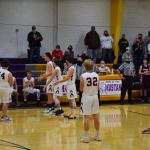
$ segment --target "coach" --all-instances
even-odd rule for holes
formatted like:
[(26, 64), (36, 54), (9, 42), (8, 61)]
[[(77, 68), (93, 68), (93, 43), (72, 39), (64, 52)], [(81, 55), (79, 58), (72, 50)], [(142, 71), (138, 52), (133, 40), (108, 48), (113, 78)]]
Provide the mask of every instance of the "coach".
[[(128, 100), (129, 104), (133, 104), (132, 99), (132, 81), (135, 74), (135, 68), (133, 62), (131, 62), (131, 58), (128, 54), (126, 57), (126, 61), (120, 65), (120, 66), (117, 70), (118, 75), (119, 75), (122, 80), (122, 84), (121, 93), (120, 105), (124, 105), (124, 98), (126, 94), (126, 93), (128, 89)], [(120, 71), (122, 71), (123, 76), (122, 77)]]
[(43, 38), (40, 33), (36, 31), (36, 27), (34, 26), (32, 26), (32, 31), (28, 34), (28, 38), (27, 39), (29, 43), (30, 50), (29, 59), (29, 63), (32, 64), (32, 58), (34, 54), (34, 52), (36, 52), (37, 58), (37, 62), (39, 65), (40, 61), (40, 52), (41, 42), (43, 39)]

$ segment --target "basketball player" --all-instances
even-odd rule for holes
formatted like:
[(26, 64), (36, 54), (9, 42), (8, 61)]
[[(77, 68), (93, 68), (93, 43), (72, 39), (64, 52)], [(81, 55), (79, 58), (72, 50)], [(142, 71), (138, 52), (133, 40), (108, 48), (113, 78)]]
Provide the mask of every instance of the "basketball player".
[(23, 90), (24, 102), (24, 106), (28, 106), (27, 101), (27, 95), (30, 94), (36, 94), (37, 96), (37, 103), (40, 107), (41, 106), (40, 99), (40, 91), (41, 90), (37, 89), (34, 88), (35, 84), (35, 80), (32, 76), (32, 74), (31, 70), (27, 70), (27, 78), (26, 76), (23, 80)]
[[(139, 75), (141, 75), (140, 80), (140, 90), (141, 102), (147, 101), (147, 97), (146, 99), (148, 86), (149, 78), (149, 74), (150, 76), (149, 70), (149, 66), (147, 64), (148, 62), (146, 58), (144, 58), (143, 61), (143, 65), (141, 65), (139, 71)], [(144, 98), (143, 95), (143, 89), (144, 91)]]
[(68, 119), (75, 119), (76, 117), (76, 103), (75, 98), (77, 98), (76, 86), (75, 85), (76, 74), (76, 70), (72, 63), (73, 61), (72, 57), (71, 56), (67, 56), (65, 60), (66, 60), (66, 63), (69, 68), (68, 71), (67, 77), (65, 79), (58, 81), (57, 81), (53, 84), (56, 85), (60, 83), (68, 81), (67, 82), (67, 97), (69, 101), (70, 109), (70, 113), (67, 115), (63, 117), (68, 117)]
[(7, 109), (9, 101), (10, 95), (10, 86), (14, 85), (13, 84), (13, 79), (12, 75), (7, 69), (9, 68), (10, 62), (8, 60), (4, 60), (2, 63), (2, 68), (0, 68), (0, 101), (1, 99), (0, 103), (3, 103), (2, 109), (3, 111), (3, 115), (1, 119), (1, 121), (11, 121), (12, 119), (7, 116)]
[[(13, 84), (10, 88), (11, 92), (11, 96), (14, 95), (15, 95), (16, 101), (16, 106), (20, 106), (19, 102), (18, 101), (18, 94), (19, 96), (18, 91), (18, 87), (17, 82), (15, 77), (13, 77)], [(13, 72), (11, 71), (10, 71), (11, 73)], [(15, 90), (14, 88), (15, 85)], [(12, 97), (11, 100), (12, 102)]]
[(94, 123), (96, 131), (96, 137), (95, 135), (94, 140), (101, 141), (101, 138), (99, 132), (99, 126), (100, 126), (98, 117), (99, 109), (99, 102), (97, 94), (98, 94), (99, 86), (99, 75), (94, 72), (92, 72), (93, 66), (94, 65), (92, 60), (85, 60), (83, 64), (84, 68), (85, 66), (86, 73), (82, 74), (80, 77), (80, 90), (83, 91), (82, 98), (82, 104), (81, 109), (82, 113), (84, 116), (84, 126), (85, 136), (79, 141), (87, 143), (89, 142), (88, 133), (89, 129), (89, 125), (90, 115), (92, 115), (94, 120)]
[[(47, 81), (46, 82), (47, 84), (50, 79), (54, 69), (52, 63), (51, 59), (50, 61), (51, 55), (51, 54), (47, 52), (47, 54), (46, 52), (44, 56), (45, 60), (46, 62), (47, 60), (46, 73), (40, 76), (38, 80), (39, 81), (41, 81), (45, 78), (47, 78)], [(48, 105), (47, 103), (48, 108), (43, 111), (45, 113), (49, 113), (53, 111), (54, 109), (53, 105), (52, 107), (53, 99), (53, 90), (52, 92), (53, 86), (53, 79), (47, 86), (46, 91), (48, 99)]]
[[(58, 67), (60, 61), (58, 61), (60, 60), (56, 58), (54, 59), (53, 60), (53, 67), (55, 68), (53, 72), (51, 77), (45, 86), (44, 85), (43, 91), (45, 92), (46, 87), (50, 84), (48, 83), (52, 83), (51, 82), (54, 78), (54, 81), (58, 81), (62, 80), (61, 71), (60, 67)], [(59, 100), (59, 96), (62, 96), (62, 85), (60, 82), (58, 85), (53, 87), (54, 90), (53, 97), (54, 100), (56, 105), (57, 105), (57, 111), (56, 111), (52, 114), (55, 114), (57, 116), (65, 112), (61, 109), (61, 108)]]

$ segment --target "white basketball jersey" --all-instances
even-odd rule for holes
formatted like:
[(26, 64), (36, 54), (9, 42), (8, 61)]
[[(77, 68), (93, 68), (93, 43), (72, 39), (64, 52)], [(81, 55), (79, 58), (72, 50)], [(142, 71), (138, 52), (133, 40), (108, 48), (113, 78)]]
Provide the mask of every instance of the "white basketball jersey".
[(14, 86), (15, 76), (14, 78), (13, 76), (13, 85), (11, 87), (13, 90)]
[(0, 86), (8, 88), (10, 88), (10, 86), (8, 80), (8, 76), (10, 72), (8, 70), (1, 68), (0, 71)]
[[(49, 64), (50, 64), (52, 69), (52, 74), (54, 69), (52, 63), (52, 62), (53, 61), (49, 61), (48, 63), (47, 61), (46, 70), (46, 75), (49, 74), (48, 65)], [(50, 79), (51, 76), (50, 76), (48, 77), (46, 78), (49, 79)]]
[[(24, 79), (26, 84), (27, 83), (30, 81), (32, 81), (33, 83), (34, 79), (32, 76), (29, 80), (26, 76)], [(27, 86), (26, 89), (31, 90), (33, 89), (31, 85), (32, 84), (28, 84), (28, 88)]]
[(97, 86), (99, 81), (99, 77), (98, 74), (97, 74), (94, 72), (87, 72), (83, 74), (82, 75), (84, 82), (83, 94), (81, 95), (85, 96), (89, 96), (96, 95), (98, 94), (98, 91)]
[(67, 82), (67, 84), (75, 84), (76, 74), (76, 68), (72, 65), (68, 70), (69, 73), (69, 69), (73, 68), (74, 69), (74, 73), (72, 74), (70, 78)]
[(61, 71), (60, 67), (56, 66), (58, 67), (54, 68), (58, 70), (58, 74), (56, 75), (55, 75), (54, 79), (55, 81), (59, 81), (63, 79), (62, 74), (61, 76)]

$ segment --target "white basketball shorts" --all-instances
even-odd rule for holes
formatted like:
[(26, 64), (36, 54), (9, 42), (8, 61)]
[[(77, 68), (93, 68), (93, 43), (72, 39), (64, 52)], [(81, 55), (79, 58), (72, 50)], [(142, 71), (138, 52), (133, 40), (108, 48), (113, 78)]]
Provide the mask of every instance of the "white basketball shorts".
[(82, 96), (82, 100), (80, 110), (80, 114), (86, 115), (97, 114), (99, 113), (99, 103), (98, 96), (97, 95), (93, 95), (91, 96)]
[(58, 96), (62, 96), (62, 84), (60, 82), (58, 85), (54, 86), (54, 95)]
[(69, 84), (71, 85), (67, 85), (67, 98), (69, 99), (73, 99), (77, 98), (77, 95), (76, 88), (75, 84)]
[[(54, 81), (50, 82), (46, 88), (46, 93), (53, 93), (52, 89), (53, 91), (53, 82)], [(48, 79), (47, 79), (46, 83), (50, 80)]]
[(1, 87), (0, 88), (0, 103), (9, 103), (10, 97), (11, 97), (10, 94), (10, 86), (9, 88)]

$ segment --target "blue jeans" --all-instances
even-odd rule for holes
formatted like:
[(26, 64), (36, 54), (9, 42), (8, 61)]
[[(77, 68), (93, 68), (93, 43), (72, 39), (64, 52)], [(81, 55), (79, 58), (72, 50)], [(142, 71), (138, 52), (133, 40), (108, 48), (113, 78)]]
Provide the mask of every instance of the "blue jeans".
[(33, 46), (35, 47), (30, 48), (29, 61), (30, 64), (32, 64), (32, 57), (33, 59), (34, 52), (36, 52), (37, 58), (37, 62), (39, 65), (40, 61), (40, 47), (36, 46)]
[(96, 63), (96, 61), (97, 49), (87, 49), (87, 55), (90, 59), (92, 54), (93, 57), (93, 62)]
[(142, 66), (142, 55), (136, 55), (135, 53), (134, 58), (134, 63), (136, 68), (140, 67), (141, 64)]

